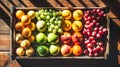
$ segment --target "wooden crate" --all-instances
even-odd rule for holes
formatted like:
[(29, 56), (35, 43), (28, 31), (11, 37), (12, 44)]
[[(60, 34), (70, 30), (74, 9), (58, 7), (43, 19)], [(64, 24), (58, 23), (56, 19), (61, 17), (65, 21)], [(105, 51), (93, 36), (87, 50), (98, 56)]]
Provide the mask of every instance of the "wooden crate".
[[(109, 19), (108, 12), (109, 12), (108, 8), (104, 7), (53, 7), (55, 8), (51, 7), (26, 7), (28, 8), (24, 7), (26, 8), (16, 7), (14, 9), (13, 7), (12, 14), (11, 23), (12, 27), (11, 25), (12, 28), (11, 35), (12, 40), (11, 38), (11, 55), (12, 59), (107, 59), (107, 58), (109, 55), (109, 41), (110, 37), (109, 39), (110, 34), (108, 33), (110, 33), (109, 30), (110, 29), (109, 26), (110, 20)], [(15, 38), (16, 31), (15, 30), (15, 24), (17, 20), (16, 19), (15, 14), (16, 10), (20, 9), (21, 10), (25, 11), (25, 12), (29, 10), (39, 11), (37, 10), (42, 9), (50, 9), (61, 10), (68, 9), (72, 11), (78, 9), (80, 9), (84, 11), (85, 10), (89, 9), (93, 9), (94, 8), (99, 8), (105, 10), (107, 14), (107, 16), (106, 20), (107, 18), (106, 25), (108, 29), (108, 32), (106, 46), (106, 50), (104, 56), (96, 57), (90, 57), (85, 55), (81, 56), (76, 56), (78, 57), (74, 56), (64, 57), (60, 55), (61, 56), (54, 56), (56, 57), (53, 56), (41, 57), (37, 55), (31, 56), (33, 57), (21, 56), (21, 57), (16, 55), (15, 51), (17, 47), (16, 45)]]

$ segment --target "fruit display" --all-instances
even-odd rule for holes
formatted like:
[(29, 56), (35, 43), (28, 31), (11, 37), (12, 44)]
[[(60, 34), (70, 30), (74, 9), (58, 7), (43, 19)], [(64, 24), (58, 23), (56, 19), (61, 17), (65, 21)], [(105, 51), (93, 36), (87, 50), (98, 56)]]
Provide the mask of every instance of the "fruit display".
[(104, 22), (106, 19), (106, 15), (104, 11), (100, 9), (95, 9), (91, 10), (88, 10), (84, 11), (84, 24), (85, 22), (83, 33), (84, 39), (84, 43), (86, 48), (84, 52), (86, 55), (91, 56), (102, 56), (103, 55), (105, 51), (105, 47), (106, 43), (105, 40), (106, 42), (106, 36), (108, 32), (106, 25), (106, 23)]
[(20, 56), (26, 56), (31, 57), (29, 56), (36, 57), (83, 57), (87, 56), (92, 57), (103, 57), (105, 53), (107, 44), (107, 38), (109, 31), (107, 25), (107, 12), (103, 9), (99, 8), (87, 9), (77, 9), (79, 8), (73, 9), (68, 9), (46, 8), (42, 8), (40, 9), (35, 9), (31, 10), (29, 9), (27, 10), (17, 9), (15, 13), (15, 26), (14, 24), (15, 32), (15, 44), (16, 48), (15, 51), (15, 55)]
[(21, 56), (26, 56), (24, 55), (29, 56), (33, 56), (35, 51), (33, 47), (32, 48), (32, 44), (34, 44), (35, 40), (35, 35), (34, 37), (33, 32), (35, 29), (35, 24), (36, 23), (32, 22), (32, 19), (36, 18), (35, 17), (35, 11), (31, 10), (28, 11), (27, 14), (22, 10), (17, 10), (15, 14), (15, 16), (17, 19), (16, 18), (15, 28), (15, 32), (16, 30), (15, 35), (15, 41), (17, 45), (16, 51), (16, 55)]

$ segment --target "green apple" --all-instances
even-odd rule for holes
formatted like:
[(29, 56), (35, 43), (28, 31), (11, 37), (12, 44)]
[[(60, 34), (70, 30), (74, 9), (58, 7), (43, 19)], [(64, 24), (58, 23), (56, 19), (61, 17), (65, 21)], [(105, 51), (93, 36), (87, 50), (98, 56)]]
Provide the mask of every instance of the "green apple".
[(37, 47), (37, 51), (40, 56), (47, 56), (49, 52), (49, 51), (48, 47), (44, 45), (41, 45)]
[(42, 20), (41, 20), (36, 23), (36, 27), (39, 32), (44, 32), (47, 28), (46, 22)]
[(59, 54), (60, 53), (60, 49), (59, 45), (50, 45), (49, 50), (51, 55), (55, 56)]
[(54, 33), (49, 33), (47, 37), (49, 43), (53, 44), (57, 44), (59, 41), (59, 40), (58, 36)]
[(38, 33), (36, 36), (36, 42), (40, 44), (45, 44), (47, 42), (47, 38), (45, 34), (43, 33)]

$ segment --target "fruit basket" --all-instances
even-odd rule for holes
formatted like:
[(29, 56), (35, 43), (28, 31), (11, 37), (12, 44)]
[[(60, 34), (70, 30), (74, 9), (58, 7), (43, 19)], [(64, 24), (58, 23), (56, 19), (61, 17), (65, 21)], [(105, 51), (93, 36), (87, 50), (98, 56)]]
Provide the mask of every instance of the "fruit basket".
[[(12, 26), (11, 37), (11, 55), (12, 59), (107, 59), (107, 57), (109, 54), (109, 25), (108, 8), (104, 7), (53, 7), (29, 7), (25, 8), (19, 7), (15, 7), (12, 9), (11, 28)], [(78, 26), (78, 30), (77, 28)]]

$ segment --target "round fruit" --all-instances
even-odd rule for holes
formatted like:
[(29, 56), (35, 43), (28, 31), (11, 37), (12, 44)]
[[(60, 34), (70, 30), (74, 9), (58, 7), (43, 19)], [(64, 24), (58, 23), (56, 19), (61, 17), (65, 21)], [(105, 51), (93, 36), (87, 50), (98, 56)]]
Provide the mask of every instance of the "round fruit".
[(32, 22), (28, 25), (26, 26), (32, 31), (36, 30), (35, 29), (35, 24), (36, 23)]
[(30, 16), (24, 15), (21, 17), (21, 22), (22, 22), (26, 25), (30, 24), (31, 20), (29, 17)]
[(16, 49), (16, 54), (20, 56), (24, 55), (25, 53), (24, 49), (21, 47), (20, 47)]
[(47, 38), (45, 34), (44, 33), (40, 33), (36, 35), (36, 39), (37, 43), (41, 44), (45, 44), (47, 42)]
[(49, 50), (51, 55), (55, 56), (59, 54), (60, 50), (60, 49), (59, 45), (50, 45)]
[(64, 20), (64, 23), (63, 21), (62, 26), (64, 31), (68, 31), (71, 30), (72, 25), (71, 21), (67, 20)]
[(71, 15), (71, 11), (69, 10), (63, 10), (62, 12), (62, 16), (66, 19), (70, 19), (72, 14)]
[(72, 36), (72, 40), (74, 44), (81, 44), (83, 40), (83, 37), (81, 33), (79, 32), (74, 32)]
[(37, 47), (37, 51), (40, 56), (47, 56), (49, 51), (48, 47), (45, 46), (45, 45), (41, 45)]
[(23, 37), (20, 33), (17, 33), (16, 35), (16, 39), (15, 39), (17, 43), (21, 43), (24, 38)]
[(31, 36), (31, 30), (28, 28), (24, 28), (22, 31), (22, 35), (25, 37), (27, 37)]
[(35, 11), (31, 10), (29, 11), (28, 11), (27, 15), (32, 19), (36, 18), (35, 17)]
[(44, 32), (47, 28), (46, 22), (42, 20), (41, 20), (36, 23), (36, 27), (39, 32)]
[(15, 25), (15, 29), (18, 31), (20, 31), (25, 27), (23, 23), (21, 22), (17, 22)]
[(21, 19), (22, 16), (26, 14), (21, 10), (17, 10), (16, 13), (16, 15), (17, 19)]
[(35, 39), (34, 35), (30, 35), (32, 36), (28, 37), (28, 39), (32, 44), (35, 40)]
[(59, 38), (56, 34), (52, 33), (49, 33), (47, 38), (49, 43), (53, 44), (57, 44), (59, 42)]
[(20, 46), (24, 48), (25, 49), (26, 49), (30, 48), (31, 44), (30, 46), (30, 41), (26, 39), (24, 40), (20, 43)]
[(68, 44), (63, 44), (61, 47), (61, 53), (63, 56), (67, 56), (71, 55), (72, 51), (72, 50), (71, 46), (67, 45)]
[(83, 26), (81, 21), (74, 21), (72, 25), (73, 32), (74, 31), (76, 31), (77, 32), (82, 30)]
[(34, 55), (34, 49), (31, 47), (26, 50), (26, 54), (27, 56), (31, 56)]
[(70, 43), (71, 39), (71, 35), (70, 32), (64, 32), (63, 36), (62, 34), (61, 37), (61, 41), (64, 43)]
[(83, 52), (82, 47), (79, 45), (75, 44), (73, 47), (73, 54), (76, 56), (78, 56), (82, 54)]
[(82, 10), (75, 10), (73, 13), (73, 18), (76, 20), (81, 20), (83, 16), (83, 14)]

